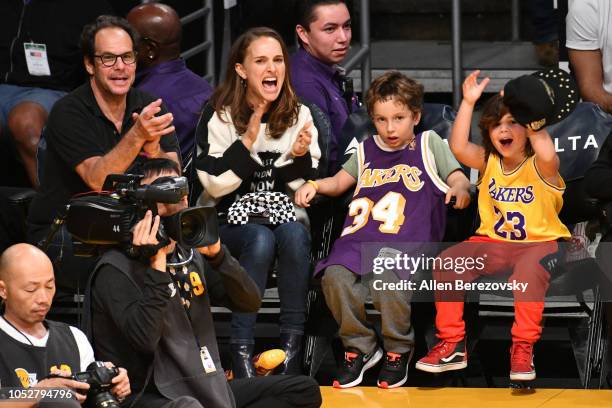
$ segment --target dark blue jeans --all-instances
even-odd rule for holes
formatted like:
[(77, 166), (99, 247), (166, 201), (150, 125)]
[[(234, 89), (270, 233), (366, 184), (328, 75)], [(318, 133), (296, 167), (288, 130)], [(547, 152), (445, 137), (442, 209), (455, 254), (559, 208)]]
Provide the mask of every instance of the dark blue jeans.
[[(268, 273), (274, 263), (275, 255), (278, 259), (277, 270), (277, 279), (280, 302), (280, 332), (285, 333), (303, 334), (306, 315), (306, 302), (310, 273), (310, 251), (311, 247), (310, 234), (303, 224), (296, 222), (289, 222), (275, 227), (257, 224), (235, 225), (221, 225), (219, 231), (221, 242), (227, 246), (232, 254), (240, 263), (257, 284), (263, 296), (265, 289)], [(234, 313), (232, 317), (230, 344), (254, 344), (254, 329), (257, 313)]]

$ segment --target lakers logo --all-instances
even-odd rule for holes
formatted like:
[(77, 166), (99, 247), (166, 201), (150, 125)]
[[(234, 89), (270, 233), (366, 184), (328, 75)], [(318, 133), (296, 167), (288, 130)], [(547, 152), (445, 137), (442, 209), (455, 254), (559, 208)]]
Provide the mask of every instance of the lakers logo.
[(359, 182), (354, 194), (355, 196), (361, 188), (368, 188), (377, 187), (389, 183), (403, 182), (404, 186), (410, 191), (414, 192), (418, 191), (423, 187), (424, 183), (420, 178), (422, 171), (417, 167), (401, 164), (388, 169), (372, 169), (368, 168), (364, 169), (360, 176)]
[(521, 202), (529, 205), (535, 199), (534, 186), (532, 185), (527, 185), (523, 187), (503, 187), (496, 184), (496, 180), (492, 177), (488, 187), (489, 194), (495, 201), (502, 202)]
[(24, 388), (28, 388), (36, 385), (37, 383), (37, 374), (35, 373), (30, 373), (26, 370), (22, 368), (17, 368), (14, 370), (21, 384)]

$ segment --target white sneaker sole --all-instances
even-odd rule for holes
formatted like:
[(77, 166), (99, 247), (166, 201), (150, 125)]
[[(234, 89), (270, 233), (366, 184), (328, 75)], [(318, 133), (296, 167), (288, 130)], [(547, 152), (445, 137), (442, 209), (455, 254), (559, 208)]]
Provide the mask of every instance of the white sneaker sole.
[(414, 348), (413, 348), (407, 362), (405, 375), (403, 379), (396, 383), (391, 385), (387, 385), (387, 387), (381, 387), (381, 385), (380, 381), (377, 381), (377, 386), (380, 388), (387, 389), (391, 389), (400, 387), (406, 383), (408, 376), (409, 367), (414, 353)]
[(443, 364), (445, 365), (432, 365), (420, 362), (415, 363), (415, 368), (424, 371), (432, 373), (438, 373), (455, 370), (465, 369), (467, 366), (467, 361), (460, 361), (462, 362)]
[(358, 385), (362, 382), (363, 378), (363, 374), (369, 369), (376, 365), (380, 361), (383, 356), (383, 351), (379, 347), (373, 355), (363, 367), (358, 378), (351, 382), (346, 384), (340, 384), (338, 388), (344, 389), (345, 388), (350, 388)]
[(536, 374), (535, 372), (527, 373), (512, 373), (511, 371), (510, 376), (510, 380), (513, 381), (530, 381), (535, 379), (536, 378)]

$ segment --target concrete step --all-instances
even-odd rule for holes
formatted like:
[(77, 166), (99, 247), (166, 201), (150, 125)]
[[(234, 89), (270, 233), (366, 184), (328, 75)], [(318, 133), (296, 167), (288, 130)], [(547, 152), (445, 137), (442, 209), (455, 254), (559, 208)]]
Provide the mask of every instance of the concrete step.
[[(450, 42), (442, 41), (378, 41), (372, 43), (372, 77), (374, 78), (391, 69), (396, 69), (421, 82), (425, 86), (426, 92), (452, 92), (452, 48)], [(518, 76), (532, 72), (542, 68), (538, 65), (533, 45), (529, 42), (498, 42), (470, 41), (463, 43), (463, 67), (465, 75), (475, 69), (481, 69), (483, 76), (489, 76), (492, 80), (486, 91), (493, 92), (498, 92), (507, 81)], [(355, 89), (361, 91), (361, 74), (358, 68), (348, 74), (355, 79)], [(350, 53), (356, 52), (359, 46), (354, 46)]]

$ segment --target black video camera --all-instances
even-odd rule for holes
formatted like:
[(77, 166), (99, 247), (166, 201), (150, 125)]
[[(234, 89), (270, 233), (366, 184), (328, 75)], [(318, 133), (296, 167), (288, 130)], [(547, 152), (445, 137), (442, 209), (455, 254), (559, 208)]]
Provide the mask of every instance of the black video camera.
[[(157, 215), (157, 203), (177, 203), (188, 194), (188, 186), (186, 177), (160, 177), (149, 185), (140, 186), (141, 175), (123, 175), (113, 174), (108, 176), (104, 183), (103, 192), (85, 195), (72, 198), (67, 206), (66, 227), (73, 237), (75, 254), (83, 256), (90, 256), (96, 254), (93, 250), (100, 246), (117, 246), (133, 257), (143, 256), (138, 248), (132, 246), (132, 229), (144, 216), (148, 209)], [(218, 241), (217, 220), (215, 207), (195, 207), (184, 209), (169, 217), (162, 217), (157, 236), (159, 243), (158, 248), (168, 245), (170, 237), (186, 249), (210, 245)]]

